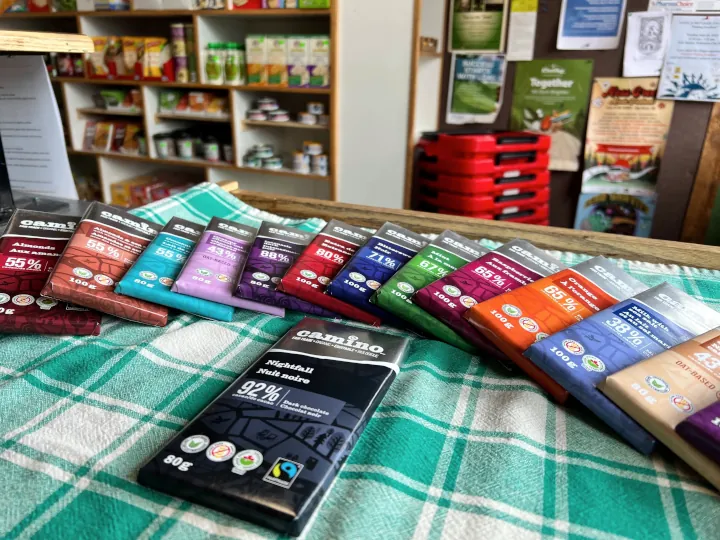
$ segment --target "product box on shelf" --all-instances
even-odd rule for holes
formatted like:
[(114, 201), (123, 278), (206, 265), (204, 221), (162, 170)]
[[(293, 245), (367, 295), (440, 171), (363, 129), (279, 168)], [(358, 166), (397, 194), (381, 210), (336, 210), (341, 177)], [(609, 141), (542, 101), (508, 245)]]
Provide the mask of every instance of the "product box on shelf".
[(375, 292), (370, 301), (391, 314), (409, 323), (413, 327), (433, 337), (469, 352), (476, 352), (476, 348), (451, 328), (412, 302), (411, 298), (414, 292), (451, 273), (484, 255), (489, 251), (479, 244), (449, 230), (444, 232), (424, 248)]
[(287, 62), (288, 78), (288, 87), (305, 87), (309, 86), (310, 80), (310, 73), (309, 69), (310, 59), (310, 39), (306, 36), (290, 36), (287, 38), (288, 48), (288, 58)]
[[(265, 353), (146, 464), (140, 470), (137, 481), (141, 484), (295, 536), (300, 534), (320, 504), (397, 374), (408, 353), (409, 339), (306, 317)], [(239, 426), (257, 424), (259, 429), (234, 429)], [(228, 414), (237, 420), (227, 423)]]
[(247, 84), (250, 86), (264, 86), (268, 84), (268, 39), (263, 35), (248, 35), (246, 38), (246, 58)]
[(262, 9), (263, 5), (263, 0), (228, 0), (228, 9), (232, 10), (243, 9)]
[(117, 208), (95, 202), (87, 210), (42, 291), (42, 295), (76, 304), (125, 319), (155, 326), (166, 326), (168, 309), (145, 301), (122, 296), (114, 292), (115, 284), (122, 278), (138, 257), (158, 234), (161, 226)]
[(311, 36), (309, 40), (309, 86), (316, 88), (328, 88), (330, 85), (331, 54), (330, 49), (330, 40), (328, 36)]
[[(676, 432), (691, 445), (702, 452), (716, 464), (720, 466), (720, 400), (700, 410), (693, 413), (690, 417), (683, 420), (676, 428)], [(711, 361), (717, 363), (719, 355), (717, 347), (713, 347)], [(719, 481), (714, 482), (716, 489), (720, 489)], [(713, 367), (714, 372), (717, 372), (717, 367)]]
[(80, 217), (67, 216), (19, 209), (13, 213), (0, 240), (0, 333), (23, 333), (69, 335), (99, 335), (101, 315), (97, 312), (42, 296), (41, 290), (75, 230)]
[(331, 0), (296, 0), (298, 9), (330, 9)]
[(655, 440), (595, 387), (608, 376), (641, 360), (651, 357), (720, 325), (720, 313), (665, 282), (602, 311), (532, 345), (525, 351), (524, 355), (612, 428), (640, 452), (647, 454), (654, 450)]
[(266, 36), (267, 46), (267, 85), (273, 86), (288, 87), (288, 39), (284, 36), (271, 36)]
[(144, 40), (144, 48), (143, 52), (138, 59), (142, 67), (142, 78), (145, 80), (156, 80), (170, 82), (175, 81), (174, 72), (174, 65), (171, 50), (171, 46), (166, 38), (151, 37)]
[(116, 182), (110, 185), (111, 201), (112, 205), (130, 209), (133, 206), (132, 201), (132, 188), (135, 186), (140, 186), (152, 183), (156, 179), (151, 175), (144, 175)]

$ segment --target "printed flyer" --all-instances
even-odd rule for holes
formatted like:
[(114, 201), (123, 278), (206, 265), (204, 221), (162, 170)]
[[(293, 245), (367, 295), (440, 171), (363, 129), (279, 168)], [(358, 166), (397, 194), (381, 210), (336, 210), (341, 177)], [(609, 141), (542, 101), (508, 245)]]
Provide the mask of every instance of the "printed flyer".
[(535, 60), (517, 64), (510, 124), (510, 130), (529, 131), (550, 135), (552, 139), (549, 170), (568, 171), (579, 171), (583, 136), (587, 119), (589, 95), (592, 82), (593, 60)]
[(449, 50), (453, 52), (500, 52), (504, 50), (506, 20), (508, 12), (508, 0), (451, 0), (452, 13), (449, 19)]
[(707, 16), (693, 15), (673, 16), (670, 43), (661, 78), (658, 97), (674, 100), (720, 102), (720, 15)]
[(628, 14), (627, 31), (624, 54), (623, 73), (624, 77), (640, 77), (649, 76), (658, 77), (661, 73), (669, 41), (672, 14), (668, 12), (656, 12), (636, 12)]
[(579, 198), (574, 229), (642, 237), (649, 237), (651, 231), (652, 221), (655, 210), (656, 195), (635, 196), (626, 194), (614, 193), (591, 194), (583, 193)]
[(503, 54), (491, 55), (467, 55), (453, 54), (450, 74), (449, 89), (447, 102), (446, 123), (451, 124), (490, 123), (494, 122), (502, 105), (502, 100), (505, 72), (505, 58)]
[(533, 60), (536, 37), (536, 26), (538, 14), (539, 0), (511, 0), (509, 22), (508, 26), (507, 61), (526, 61)]
[(562, 50), (603, 50), (616, 49), (619, 43), (627, 0), (563, 0), (561, 11), (557, 42), (557, 49)]

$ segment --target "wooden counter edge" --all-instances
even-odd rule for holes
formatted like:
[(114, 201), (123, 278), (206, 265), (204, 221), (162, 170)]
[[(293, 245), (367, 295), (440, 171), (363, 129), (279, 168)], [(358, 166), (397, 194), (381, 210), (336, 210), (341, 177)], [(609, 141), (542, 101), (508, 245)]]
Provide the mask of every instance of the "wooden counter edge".
[(473, 239), (486, 238), (503, 242), (518, 238), (522, 238), (543, 249), (550, 249), (662, 264), (674, 264), (693, 267), (720, 270), (720, 247), (617, 235), (569, 229), (476, 219), (398, 209), (393, 209), (340, 203), (316, 199), (277, 195), (241, 190), (232, 190), (232, 194), (253, 207), (286, 217), (308, 218), (317, 217), (327, 220), (335, 218), (353, 225), (377, 228), (385, 222), (390, 221), (419, 233), (440, 233), (447, 228)]

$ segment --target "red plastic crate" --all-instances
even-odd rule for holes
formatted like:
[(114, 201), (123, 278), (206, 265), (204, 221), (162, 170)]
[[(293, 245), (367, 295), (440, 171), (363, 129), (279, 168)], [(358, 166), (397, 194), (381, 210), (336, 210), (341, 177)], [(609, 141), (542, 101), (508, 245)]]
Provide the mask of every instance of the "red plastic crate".
[(460, 195), (439, 191), (433, 194), (421, 193), (418, 198), (420, 202), (430, 207), (455, 211), (478, 213), (485, 212), (498, 213), (505, 209), (519, 206), (523, 208), (534, 207), (549, 203), (550, 191), (547, 187), (542, 189), (516, 190), (508, 190), (512, 193), (505, 195), (499, 195), (489, 194), (473, 196)]
[(526, 206), (509, 207), (500, 212), (490, 212), (458, 211), (450, 209), (434, 207), (427, 203), (421, 203), (417, 210), (429, 212), (433, 212), (445, 215), (453, 215), (500, 221), (520, 222), (524, 223), (549, 224), (549, 204), (545, 204), (538, 206)]
[(548, 153), (526, 152), (498, 154), (494, 157), (474, 160), (450, 159), (438, 160), (421, 154), (417, 161), (419, 171), (431, 175), (437, 175), (442, 174), (458, 176), (504, 175), (522, 174), (540, 169), (547, 169), (549, 164), (549, 157)]
[(546, 152), (550, 149), (551, 140), (549, 136), (525, 132), (501, 132), (497, 133), (459, 134), (424, 133), (417, 146), (423, 149), (426, 155), (436, 157), (440, 160), (449, 159), (463, 159), (467, 160), (484, 159), (499, 153), (530, 152)]
[(502, 195), (511, 190), (520, 189), (537, 189), (548, 187), (550, 183), (550, 173), (546, 170), (532, 170), (521, 173), (511, 172), (504, 175), (460, 176), (441, 174), (433, 175), (419, 174), (417, 178), (417, 184), (421, 193), (433, 193), (439, 191), (467, 195), (478, 195), (489, 194)]

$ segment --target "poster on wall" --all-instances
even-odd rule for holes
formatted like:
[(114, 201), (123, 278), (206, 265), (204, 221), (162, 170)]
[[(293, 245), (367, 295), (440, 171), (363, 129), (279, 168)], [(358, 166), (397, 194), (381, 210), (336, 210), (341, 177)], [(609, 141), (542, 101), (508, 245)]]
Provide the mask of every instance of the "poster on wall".
[(720, 101), (720, 15), (707, 16), (699, 15), (679, 15), (672, 18), (670, 42), (660, 82), (658, 96), (664, 99), (715, 102)]
[(504, 50), (506, 20), (508, 12), (508, 0), (451, 0), (451, 12), (449, 20), (449, 50), (453, 52), (475, 53), (488, 52), (500, 52)]
[(656, 195), (637, 196), (617, 193), (589, 194), (580, 194), (574, 227), (576, 229), (597, 232), (602, 232), (641, 237), (649, 237), (651, 231), (653, 215), (655, 211)]
[(550, 170), (565, 171), (578, 171), (588, 109), (588, 102), (592, 79), (593, 60), (535, 60), (517, 64), (510, 124), (510, 130), (529, 131), (550, 135), (552, 139), (550, 151)]
[(720, 0), (649, 0), (648, 10), (651, 11), (684, 12), (699, 12), (720, 11)]
[(560, 21), (557, 40), (557, 49), (562, 50), (606, 50), (618, 48), (626, 6), (626, 0), (563, 0), (560, 17)]
[(506, 53), (507, 61), (526, 61), (533, 60), (536, 36), (536, 27), (538, 12), (538, 0), (511, 0), (508, 34), (507, 51)]
[(624, 52), (623, 73), (624, 77), (642, 77), (647, 76), (656, 77), (660, 75), (669, 41), (671, 20), (672, 16), (670, 12), (636, 12), (628, 14), (627, 33)]
[(453, 54), (452, 59), (447, 103), (446, 124), (494, 123), (502, 104), (502, 99), (505, 74), (505, 56), (501, 54), (468, 55), (462, 54)]

